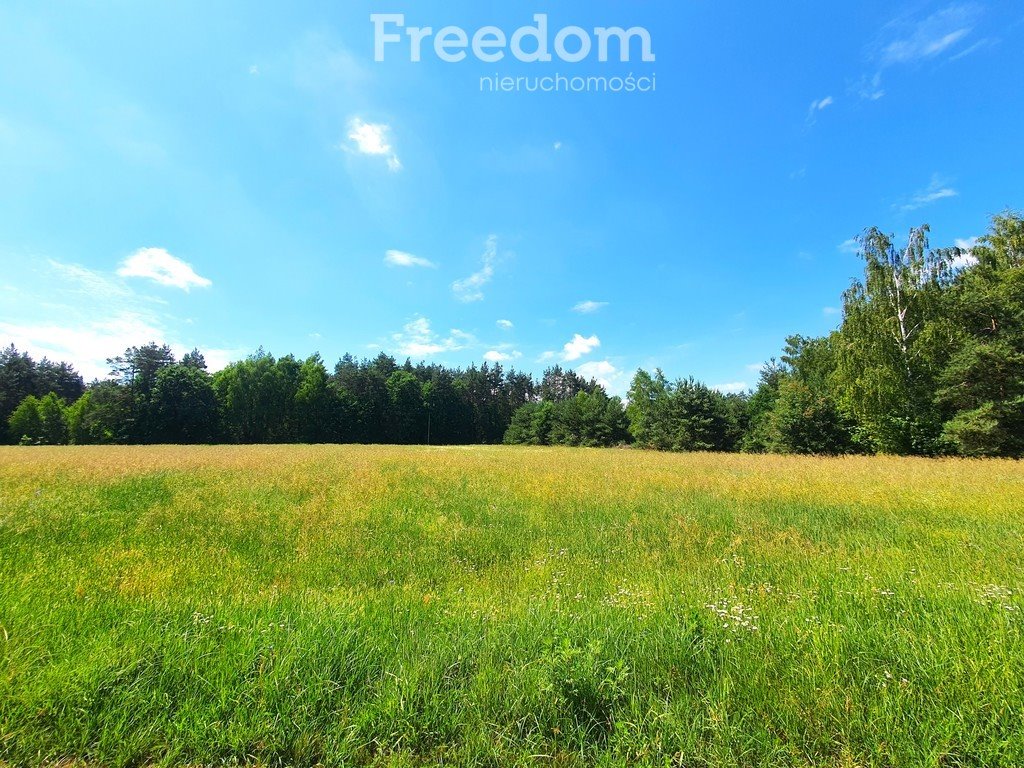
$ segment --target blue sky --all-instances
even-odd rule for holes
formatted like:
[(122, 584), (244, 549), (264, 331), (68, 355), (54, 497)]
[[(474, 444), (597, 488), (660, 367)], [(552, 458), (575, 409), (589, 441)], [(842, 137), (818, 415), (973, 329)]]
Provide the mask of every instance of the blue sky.
[[(824, 334), (838, 322), (839, 295), (861, 268), (848, 241), (869, 225), (903, 236), (911, 226), (929, 222), (934, 246), (982, 235), (989, 215), (1022, 204), (1024, 9), (1018, 2), (918, 3), (560, 2), (556, 3), (408, 2), (239, 3), (15, 2), (0, 7), (0, 342), (73, 362), (89, 377), (104, 373), (104, 358), (151, 339), (204, 350), (215, 367), (263, 346), (273, 353), (374, 356), (378, 351), (459, 365), (491, 359), (538, 373), (555, 361), (597, 377), (621, 394), (636, 367), (661, 367), (671, 377), (692, 375), (729, 391), (755, 385), (759, 364), (777, 354), (787, 334)], [(509, 34), (547, 13), (551, 38), (563, 27), (644, 27), (657, 60), (567, 62), (441, 61), (427, 40), (421, 62), (411, 62), (407, 43), (388, 45), (383, 63), (375, 61), (372, 13), (404, 14), (406, 27), (497, 27)], [(655, 76), (653, 93), (482, 92), (481, 77), (553, 76)]]

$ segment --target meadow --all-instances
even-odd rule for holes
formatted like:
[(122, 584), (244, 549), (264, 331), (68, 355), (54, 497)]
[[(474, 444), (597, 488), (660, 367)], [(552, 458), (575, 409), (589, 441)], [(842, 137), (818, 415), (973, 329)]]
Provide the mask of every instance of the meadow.
[(1018, 462), (887, 458), (804, 458), (580, 449), (271, 446), (0, 448), (0, 764), (11, 766), (267, 765), (662, 766), (1014, 766), (1024, 765), (1024, 469)]

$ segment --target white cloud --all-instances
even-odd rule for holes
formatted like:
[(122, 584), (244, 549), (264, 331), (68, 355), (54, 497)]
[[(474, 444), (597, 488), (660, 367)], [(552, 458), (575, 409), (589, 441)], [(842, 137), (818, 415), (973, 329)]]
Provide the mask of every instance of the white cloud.
[(978, 259), (972, 253), (966, 252), (951, 260), (949, 266), (953, 271), (958, 271), (975, 266), (979, 263)]
[(830, 306), (825, 306), (822, 311), (824, 316), (835, 316), (840, 314), (841, 310), (838, 308)]
[(511, 350), (507, 352), (504, 352), (500, 350), (490, 350), (483, 355), (484, 360), (495, 363), (500, 362), (506, 362), (517, 359), (521, 357), (521, 353), (516, 350)]
[(956, 197), (958, 192), (946, 184), (938, 175), (934, 175), (928, 187), (918, 191), (905, 203), (899, 206), (900, 212), (907, 213), (920, 209), (940, 200)]
[(159, 284), (178, 288), (187, 292), (193, 287), (208, 287), (213, 284), (210, 280), (197, 274), (190, 264), (168, 253), (164, 248), (140, 248), (123, 261), (117, 272), (118, 276), (149, 279)]
[(608, 360), (586, 362), (576, 367), (576, 372), (586, 380), (594, 380), (610, 394), (617, 395), (622, 395), (628, 387), (628, 374), (618, 368)]
[(765, 363), (752, 363), (745, 366), (747, 371), (755, 373), (759, 373), (764, 367)]
[(860, 252), (861, 246), (858, 240), (854, 238), (850, 238), (841, 243), (837, 248), (841, 252), (847, 254), (856, 254)]
[(608, 302), (587, 300), (577, 303), (572, 309), (573, 311), (582, 314), (589, 314), (594, 313), (608, 306)]
[(453, 282), (452, 288), (457, 299), (466, 303), (479, 301), (485, 298), (481, 288), (492, 280), (494, 273), (494, 265), (497, 259), (497, 235), (491, 235), (486, 240), (484, 253), (482, 255), (482, 268), (466, 278)]
[(396, 172), (402, 169), (402, 165), (390, 142), (391, 129), (389, 125), (377, 123), (368, 123), (359, 118), (355, 118), (349, 122), (348, 139), (355, 144), (358, 151), (362, 154), (385, 157), (390, 171)]
[(22, 324), (0, 323), (0, 335), (20, 349), (41, 357), (72, 362), (87, 380), (106, 377), (109, 371), (106, 359), (119, 354), (129, 347), (152, 341), (163, 341), (164, 331), (153, 324), (151, 319), (130, 311), (120, 311), (106, 317), (69, 324), (43, 322)]
[(978, 264), (978, 259), (973, 254), (973, 250), (977, 245), (979, 240), (978, 236), (965, 239), (955, 239), (955, 246), (961, 251), (960, 255), (954, 258), (950, 262), (950, 268), (957, 271), (969, 268)]
[[(245, 348), (222, 349), (212, 348), (206, 349), (200, 348), (200, 351), (203, 355), (207, 366), (207, 370), (212, 373), (219, 371), (227, 367), (231, 363), (243, 359), (253, 351)], [(184, 353), (190, 350), (189, 349), (184, 349)]]
[(503, 319), (499, 319), (496, 323), (497, 326), (503, 330), (511, 330), (515, 327), (511, 320)]
[(611, 375), (617, 372), (617, 368), (607, 360), (602, 361), (592, 361), (582, 364), (576, 368), (578, 373), (588, 379), (592, 378), (596, 379), (600, 376)]
[(260, 73), (259, 66), (254, 64), (249, 67), (248, 72), (251, 76), (258, 76)]
[(387, 250), (385, 256), (385, 263), (390, 266), (403, 267), (419, 267), (436, 268), (436, 264), (430, 260), (401, 251), (395, 250)]
[(568, 362), (574, 361), (589, 354), (601, 344), (599, 338), (595, 335), (586, 338), (577, 333), (572, 339), (563, 346), (562, 360)]
[(401, 332), (392, 334), (391, 340), (393, 345), (393, 350), (400, 355), (410, 357), (428, 357), (445, 352), (459, 351), (475, 343), (475, 339), (472, 335), (457, 329), (450, 329), (448, 337), (442, 338), (432, 330), (429, 319), (418, 317), (405, 324)]
[(560, 150), (563, 146), (563, 143), (560, 141), (555, 141), (553, 145), (554, 150), (556, 151)]
[(740, 394), (745, 392), (750, 389), (750, 385), (745, 382), (730, 382), (728, 383), (714, 385), (712, 388), (724, 394)]
[[(105, 360), (123, 352), (126, 348), (152, 342), (168, 344), (178, 357), (197, 346), (172, 328), (175, 321), (190, 325), (192, 320), (181, 320), (160, 310), (169, 303), (164, 299), (136, 292), (127, 281), (115, 275), (49, 259), (43, 263), (45, 294), (35, 295), (31, 290), (18, 290), (18, 310), (7, 312), (0, 326), (0, 335), (34, 356), (66, 361), (75, 366), (87, 380), (106, 377), (110, 371)], [(201, 349), (212, 372), (247, 354), (247, 349)]]

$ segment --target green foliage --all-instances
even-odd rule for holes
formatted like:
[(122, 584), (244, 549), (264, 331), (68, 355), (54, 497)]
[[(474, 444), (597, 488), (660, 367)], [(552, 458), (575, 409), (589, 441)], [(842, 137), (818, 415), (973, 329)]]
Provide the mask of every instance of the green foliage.
[(127, 348), (122, 355), (108, 359), (112, 377), (127, 392), (127, 408), (126, 421), (118, 430), (122, 439), (132, 443), (151, 443), (159, 440), (156, 410), (153, 401), (153, 393), (160, 370), (175, 364), (174, 356), (168, 345), (160, 345), (154, 342), (138, 347)]
[[(19, 352), (13, 344), (4, 349), (0, 349), (0, 424), (7, 424), (9, 418), (17, 407), (30, 395), (40, 399), (53, 392), (65, 402), (72, 402), (84, 393), (84, 384), (81, 376), (67, 363), (54, 363), (45, 358), (37, 363), (26, 353)], [(15, 441), (22, 439), (20, 434)]]
[(63, 401), (54, 393), (50, 393), (41, 398), (30, 395), (18, 405), (8, 420), (8, 431), (12, 442), (28, 445), (65, 445), (68, 441), (68, 428)]
[(632, 382), (629, 394), (630, 404), (627, 410), (630, 422), (630, 430), (638, 445), (659, 450), (684, 451), (730, 451), (736, 449), (747, 421), (746, 398), (727, 396), (691, 378), (669, 383), (659, 369), (653, 377), (644, 371), (638, 371)]
[(230, 441), (242, 443), (285, 443), (294, 441), (297, 434), (296, 396), (298, 391), (301, 366), (291, 355), (278, 360), (261, 350), (245, 360), (233, 363), (213, 376), (213, 387), (219, 404), (223, 431)]
[(345, 404), (331, 383), (329, 375), (320, 356), (316, 354), (305, 360), (299, 372), (299, 382), (295, 397), (299, 441), (307, 443), (326, 443), (339, 434), (343, 428)]
[(827, 395), (815, 391), (796, 376), (790, 375), (780, 378), (777, 399), (767, 421), (766, 450), (777, 453), (832, 455), (851, 452), (853, 448), (852, 431), (835, 404)]
[(927, 226), (911, 230), (907, 247), (897, 247), (892, 238), (875, 229), (868, 230), (861, 239), (865, 271), (864, 280), (855, 282), (844, 295), (844, 321), (836, 337), (836, 369), (834, 380), (841, 405), (860, 424), (862, 438), (872, 449), (885, 453), (908, 454), (931, 454), (940, 450), (941, 419), (934, 405), (935, 382), (948, 353), (948, 339), (943, 341), (943, 296), (951, 276), (948, 252), (929, 249)]
[(113, 381), (94, 383), (82, 396), (69, 407), (67, 411), (70, 443), (78, 445), (119, 443), (128, 441), (125, 432), (130, 421), (131, 407), (130, 393), (123, 387)]
[(39, 400), (33, 395), (29, 395), (22, 400), (13, 411), (8, 420), (9, 430), (9, 436), (12, 442), (23, 444), (34, 444), (39, 440), (42, 434), (42, 424), (39, 409)]
[(788, 338), (782, 364), (768, 366), (750, 403), (750, 424), (742, 443), (746, 451), (837, 453), (856, 451), (929, 455), (951, 452), (972, 456), (1020, 456), (1024, 451), (1020, 402), (1024, 394), (1024, 221), (1017, 215), (994, 216), (990, 232), (968, 253), (959, 249), (929, 250), (926, 226), (911, 232), (907, 247), (897, 248), (891, 239), (873, 228), (862, 237), (865, 276), (845, 293), (843, 325), (827, 337), (813, 340), (798, 336)]
[(526, 403), (514, 412), (509, 428), (504, 437), (504, 443), (510, 445), (518, 444), (538, 446), (551, 444), (550, 440), (554, 416), (555, 404), (549, 401)]
[(1010, 401), (987, 402), (976, 408), (959, 412), (945, 424), (943, 435), (963, 456), (980, 457), (1006, 456), (1018, 458), (1024, 456), (1024, 396)]
[(761, 369), (757, 388), (747, 402), (747, 416), (748, 424), (740, 443), (741, 450), (753, 453), (762, 453), (769, 452), (776, 442), (773, 432), (772, 415), (779, 398), (780, 383), (787, 370), (773, 359)]
[(539, 393), (542, 400), (557, 402), (573, 399), (579, 393), (592, 393), (597, 387), (596, 382), (589, 382), (572, 370), (563, 369), (560, 365), (556, 365), (544, 371), (539, 387)]
[(669, 385), (662, 371), (657, 369), (654, 376), (643, 370), (638, 370), (632, 380), (628, 395), (629, 404), (627, 408), (630, 432), (637, 444), (643, 447), (654, 447), (667, 444), (667, 438), (662, 432), (665, 420), (662, 412), (669, 393)]
[(978, 265), (961, 271), (949, 292), (948, 306), (958, 332), (952, 345), (955, 350), (939, 378), (936, 399), (947, 418), (942, 435), (957, 452), (971, 456), (1024, 456), (1024, 421), (1021, 403), (1024, 396), (1024, 219), (1010, 215), (994, 217), (992, 229), (971, 252)]
[(731, 429), (724, 395), (691, 378), (676, 383), (667, 402), (665, 414), (669, 422), (665, 431), (669, 437), (668, 449), (687, 451), (730, 451), (734, 446), (730, 444)]
[(195, 444), (212, 442), (218, 434), (218, 402), (209, 376), (201, 367), (182, 363), (162, 368), (157, 375), (151, 398), (151, 427), (153, 440), (161, 443)]
[(576, 395), (568, 399), (528, 403), (520, 407), (515, 413), (503, 440), (507, 444), (577, 446), (590, 447), (607, 447), (625, 443), (629, 437), (627, 416), (620, 399), (616, 397), (609, 397), (600, 386), (590, 391), (578, 391)]
[(387, 384), (390, 425), (390, 432), (395, 442), (403, 444), (425, 443), (427, 415), (421, 382), (410, 372), (405, 370), (396, 370), (387, 378)]
[(756, 452), (832, 455), (851, 452), (854, 448), (854, 433), (852, 421), (845, 415), (832, 395), (830, 383), (836, 371), (835, 336), (813, 339), (794, 335), (787, 340), (781, 365), (773, 361), (762, 369), (759, 387), (749, 401), (750, 426), (742, 441), (743, 451)]

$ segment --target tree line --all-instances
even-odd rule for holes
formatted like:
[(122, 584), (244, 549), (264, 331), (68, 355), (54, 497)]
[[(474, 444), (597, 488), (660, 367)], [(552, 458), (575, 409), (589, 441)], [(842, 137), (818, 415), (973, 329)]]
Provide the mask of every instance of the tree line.
[(859, 240), (865, 273), (844, 292), (842, 325), (825, 337), (790, 336), (779, 359), (764, 365), (757, 388), (744, 394), (723, 394), (692, 378), (669, 381), (661, 371), (635, 373), (625, 402), (576, 372), (553, 365), (537, 381), (529, 374), (486, 363), (466, 369), (399, 361), (385, 354), (360, 361), (347, 354), (330, 371), (320, 356), (276, 358), (262, 350), (211, 375), (197, 349), (177, 360), (169, 347), (151, 342), (110, 359), (110, 377), (86, 384), (69, 364), (34, 359), (11, 346), (0, 352), (0, 423), (7, 422), (9, 441), (22, 444), (277, 443), (514, 444), (592, 446), (627, 445), (671, 451), (734, 451), (819, 454), (868, 453), (1021, 457), (1024, 453), (1024, 220), (1011, 212), (993, 217), (988, 233), (971, 249), (929, 247), (927, 226), (913, 229), (905, 246), (877, 229), (866, 230)]

